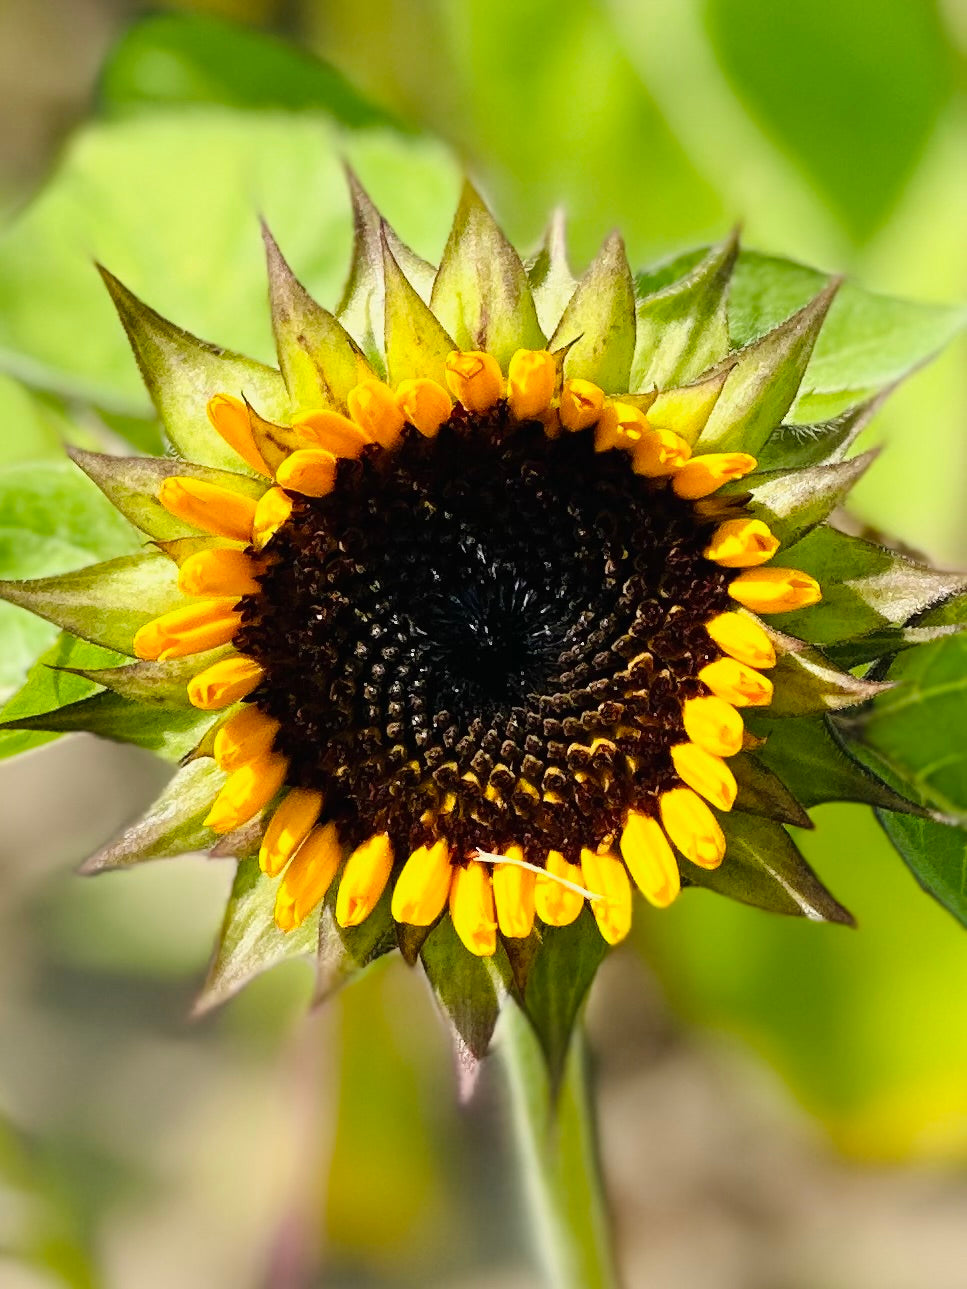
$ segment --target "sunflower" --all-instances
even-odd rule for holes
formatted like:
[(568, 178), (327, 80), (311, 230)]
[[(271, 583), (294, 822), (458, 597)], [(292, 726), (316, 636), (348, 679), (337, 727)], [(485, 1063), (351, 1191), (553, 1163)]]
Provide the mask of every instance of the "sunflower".
[(76, 577), (7, 585), (4, 594), (89, 639), (119, 648), (137, 661), (88, 675), (127, 703), (190, 732), (190, 749), (159, 816), (195, 822), (156, 854), (203, 843), (258, 862), (279, 932), (289, 934), (327, 909), (330, 930), (344, 935), (381, 913), (368, 941), (370, 957), (398, 944), (412, 962), (435, 926), (447, 921), (470, 956), (531, 963), (554, 932), (590, 916), (607, 945), (628, 936), (635, 892), (664, 908), (689, 884), (813, 918), (851, 920), (804, 864), (783, 825), (812, 826), (768, 754), (777, 726), (866, 700), (881, 687), (857, 678), (801, 639), (836, 640), (811, 539), (871, 459), (845, 457), (870, 408), (804, 432), (784, 425), (837, 284), (746, 349), (729, 350), (725, 308), (737, 243), (730, 237), (680, 279), (639, 300), (620, 237), (611, 237), (580, 281), (572, 279), (556, 224), (539, 256), (526, 267), (468, 184), (438, 270), (404, 247), (351, 176), (357, 244), (345, 297), (335, 315), (311, 300), (265, 230), (278, 371), (201, 342), (162, 319), (102, 269), (174, 452), (161, 460), (74, 453), (75, 460), (153, 545), (142, 554), (89, 569), (80, 594)]

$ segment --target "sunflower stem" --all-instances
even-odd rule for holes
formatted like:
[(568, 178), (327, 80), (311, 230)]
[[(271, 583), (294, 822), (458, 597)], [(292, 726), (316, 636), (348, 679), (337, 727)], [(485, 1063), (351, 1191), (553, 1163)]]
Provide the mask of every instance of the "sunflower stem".
[(583, 1028), (577, 1026), (555, 1100), (546, 1063), (534, 1032), (518, 1008), (510, 1004), (504, 1009), (499, 1046), (507, 1071), (513, 1129), (535, 1238), (550, 1289), (616, 1289), (617, 1285), (587, 1077), (587, 1055)]

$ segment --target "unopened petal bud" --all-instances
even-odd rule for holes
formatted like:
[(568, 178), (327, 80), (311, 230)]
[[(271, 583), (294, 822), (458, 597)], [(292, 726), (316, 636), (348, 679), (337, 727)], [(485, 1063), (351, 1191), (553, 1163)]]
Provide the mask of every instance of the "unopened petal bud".
[(397, 387), (396, 398), (402, 414), (407, 422), (415, 427), (424, 437), (433, 438), (438, 432), (440, 427), (452, 414), (453, 402), (446, 390), (437, 381), (427, 378), (414, 378), (402, 381)]
[(537, 876), (535, 886), (535, 907), (538, 916), (546, 926), (566, 926), (574, 922), (580, 914), (585, 897), (578, 891), (561, 884), (564, 880), (575, 886), (584, 888), (584, 879), (580, 866), (569, 863), (559, 851), (550, 851), (547, 856), (544, 875)]
[(373, 439), (362, 426), (352, 419), (329, 409), (301, 413), (293, 418), (293, 427), (301, 438), (311, 445), (339, 458), (356, 459)]
[(499, 364), (493, 356), (483, 351), (460, 352), (454, 351), (448, 356), (445, 366), (447, 383), (452, 393), (467, 410), (476, 413), (487, 412), (500, 398), (503, 391), (503, 379)]
[(705, 627), (709, 635), (719, 648), (737, 660), (757, 669), (768, 669), (776, 665), (775, 649), (771, 640), (760, 624), (746, 614), (735, 612), (725, 612), (712, 619)]
[(621, 450), (631, 451), (638, 445), (643, 435), (648, 433), (648, 426), (644, 414), (631, 404), (616, 402), (609, 402), (604, 406), (597, 423), (594, 434), (595, 452), (602, 452), (615, 448)]
[(579, 378), (564, 380), (560, 399), (559, 414), (561, 423), (567, 431), (575, 432), (588, 428), (596, 423), (601, 417), (606, 397), (602, 389), (591, 382)]
[(681, 887), (678, 865), (671, 847), (659, 823), (648, 815), (632, 810), (622, 833), (620, 843), (621, 852), (631, 876), (646, 899), (656, 907), (663, 908), (671, 904), (679, 894)]
[(256, 445), (252, 431), (248, 410), (242, 400), (227, 394), (217, 394), (207, 403), (207, 413), (210, 423), (223, 440), (253, 469), (266, 476), (272, 476)]
[(275, 810), (265, 833), (259, 852), (260, 868), (270, 877), (276, 876), (286, 865), (316, 825), (322, 810), (324, 796), (317, 790), (295, 788), (289, 791)]
[(216, 732), (213, 743), (213, 757), (221, 770), (232, 771), (248, 762), (262, 757), (271, 751), (280, 724), (277, 720), (266, 715), (256, 705), (246, 705), (228, 719)]
[(282, 786), (288, 766), (287, 757), (274, 753), (268, 753), (243, 765), (232, 773), (217, 796), (203, 824), (221, 834), (229, 832), (245, 823), (266, 806)]
[(655, 429), (644, 432), (640, 442), (635, 445), (632, 455), (632, 467), (635, 473), (645, 477), (660, 478), (674, 474), (690, 458), (691, 450), (687, 442), (674, 432), (662, 429)]
[(206, 651), (230, 643), (241, 623), (240, 614), (235, 611), (236, 597), (203, 600), (185, 605), (151, 621), (137, 631), (132, 646), (135, 656), (142, 659), (166, 661)]
[(258, 592), (259, 586), (256, 577), (261, 570), (259, 565), (244, 551), (225, 548), (198, 551), (185, 560), (179, 570), (178, 585), (183, 594), (195, 596), (235, 596), (240, 597)]
[(293, 500), (279, 487), (272, 487), (258, 501), (254, 515), (252, 543), (257, 549), (263, 548), (282, 524), (290, 517), (293, 507)]
[(808, 607), (819, 602), (822, 597), (822, 591), (817, 581), (807, 573), (795, 569), (770, 567), (749, 570), (738, 575), (729, 585), (729, 594), (746, 608), (757, 613), (780, 613)]
[(695, 500), (709, 495), (727, 482), (741, 478), (753, 471), (757, 464), (756, 458), (746, 453), (736, 452), (699, 455), (692, 457), (674, 476), (672, 487), (676, 495), (684, 499)]
[(387, 449), (393, 448), (398, 440), (405, 423), (405, 418), (390, 387), (383, 382), (375, 379), (368, 379), (351, 389), (347, 397), (347, 406), (352, 418), (371, 439)]
[(319, 497), (328, 495), (334, 487), (338, 465), (338, 458), (331, 451), (321, 449), (301, 449), (294, 452), (280, 465), (276, 475), (278, 483), (283, 487), (307, 496)]
[(716, 695), (735, 707), (754, 706), (765, 706), (771, 704), (773, 693), (772, 682), (753, 668), (731, 657), (716, 660), (700, 670), (699, 678)]
[(191, 679), (188, 685), (188, 697), (193, 706), (206, 711), (217, 710), (229, 706), (245, 697), (259, 685), (264, 674), (262, 666), (253, 659), (242, 656), (235, 656), (218, 661)]
[(161, 482), (158, 500), (167, 511), (187, 524), (217, 536), (248, 543), (251, 539), (256, 503), (254, 499), (218, 485), (189, 476), (170, 476)]
[(454, 928), (465, 947), (475, 956), (490, 956), (495, 952), (497, 923), (490, 875), (484, 865), (477, 861), (470, 861), (464, 866), (455, 866), (449, 893), (450, 913)]
[(662, 794), (659, 804), (662, 825), (674, 844), (688, 860), (703, 868), (714, 869), (720, 865), (725, 854), (726, 844), (722, 829), (709, 808), (694, 791), (688, 788), (676, 788)]
[(734, 518), (721, 523), (716, 529), (709, 545), (703, 552), (705, 558), (713, 561), (727, 568), (749, 568), (764, 564), (773, 557), (779, 548), (780, 543), (763, 521), (749, 518)]
[[(522, 938), (529, 936), (533, 926), (535, 914), (535, 891), (537, 876), (533, 871), (521, 867), (515, 863), (495, 863), (492, 870), (492, 879), (498, 924), (502, 934), (509, 937)], [(523, 851), (518, 845), (507, 848), (507, 857), (512, 860), (523, 860)]]
[(335, 824), (329, 823), (322, 827), (315, 829), (303, 843), (286, 871), (277, 893), (274, 916), (276, 924), (284, 932), (296, 929), (325, 897), (341, 861), (342, 849)]
[(391, 873), (394, 857), (389, 838), (386, 834), (376, 834), (354, 850), (348, 859), (341, 878), (336, 900), (336, 920), (339, 926), (346, 928), (359, 925), (370, 915), (382, 896)]
[(521, 349), (515, 352), (510, 361), (508, 369), (508, 402), (513, 415), (520, 420), (539, 417), (548, 410), (553, 396), (557, 375), (556, 364), (551, 354), (544, 350), (537, 351)]

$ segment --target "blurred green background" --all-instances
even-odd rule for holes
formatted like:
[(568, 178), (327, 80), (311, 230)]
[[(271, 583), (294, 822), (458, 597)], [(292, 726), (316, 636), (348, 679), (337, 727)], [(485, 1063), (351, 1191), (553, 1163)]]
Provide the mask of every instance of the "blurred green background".
[[(0, 456), (55, 497), (60, 439), (155, 445), (133, 363), (88, 265), (94, 253), (165, 313), (209, 338), (266, 355), (268, 318), (251, 306), (260, 265), (254, 210), (266, 209), (295, 268), (334, 304), (351, 237), (336, 157), (348, 153), (398, 229), (429, 257), (440, 252), (459, 172), (432, 139), (442, 139), (481, 185), (518, 246), (534, 247), (551, 207), (564, 205), (578, 269), (613, 225), (622, 228), (635, 267), (718, 236), (740, 219), (749, 245), (857, 276), (870, 289), (940, 302), (962, 301), (967, 283), (964, 72), (967, 8), (957, 0), (800, 0), (583, 0), (397, 0), (181, 4), (145, 12), (125, 0), (0, 0), (0, 208), (11, 229), (0, 243)], [(71, 876), (75, 862), (146, 803), (167, 772), (145, 754), (77, 738), (2, 766), (0, 850), (0, 1284), (17, 1289), (66, 1284), (119, 1289), (418, 1286), (492, 1289), (536, 1284), (512, 1154), (500, 1141), (502, 1082), (488, 1067), (470, 1107), (456, 1104), (447, 1042), (420, 981), (395, 960), (306, 1022), (309, 973), (292, 964), (259, 981), (217, 1016), (187, 1022), (230, 876), (225, 866), (190, 858), (88, 883)], [(596, 985), (589, 1018), (599, 1087), (603, 1159), (627, 1284), (678, 1289), (959, 1289), (964, 1279), (967, 1134), (967, 959), (957, 923), (920, 891), (867, 812), (843, 805), (816, 810), (817, 832), (801, 840), (808, 859), (859, 919), (859, 931), (784, 921), (693, 891), (668, 913), (639, 912), (633, 943), (611, 957)], [(889, 448), (856, 491), (853, 513), (948, 567), (967, 565), (967, 383), (961, 346), (907, 381), (869, 431)], [(36, 561), (82, 562), (100, 540), (81, 514), (56, 552), (37, 545)], [(47, 638), (24, 629), (21, 653), (0, 663), (9, 690)], [(6, 513), (0, 527), (0, 568), (33, 548)]]

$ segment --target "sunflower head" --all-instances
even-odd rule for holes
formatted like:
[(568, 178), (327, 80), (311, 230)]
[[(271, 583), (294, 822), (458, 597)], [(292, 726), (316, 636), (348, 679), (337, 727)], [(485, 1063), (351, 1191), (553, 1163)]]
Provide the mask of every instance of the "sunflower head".
[[(173, 450), (161, 460), (74, 453), (77, 463), (146, 537), (145, 552), (58, 578), (5, 585), (4, 594), (76, 634), (128, 654), (134, 661), (89, 675), (105, 688), (94, 698), (27, 721), (36, 728), (87, 728), (118, 738), (144, 713), (167, 722), (181, 767), (149, 816), (89, 862), (96, 870), (202, 847), (240, 861), (205, 1001), (216, 1001), (280, 957), (317, 952), (322, 992), (391, 949), (422, 963), (467, 1052), (482, 1055), (504, 998), (523, 1004), (555, 1060), (603, 950), (629, 934), (636, 895), (661, 908), (695, 885), (777, 911), (848, 923), (850, 918), (809, 869), (784, 826), (811, 827), (803, 806), (838, 795), (904, 808), (841, 749), (826, 714), (867, 700), (881, 687), (837, 667), (875, 627), (884, 654), (898, 647), (899, 623), (950, 588), (927, 569), (893, 581), (869, 566), (871, 548), (824, 522), (872, 459), (846, 455), (873, 406), (806, 429), (785, 425), (837, 283), (745, 349), (730, 349), (726, 310), (736, 239), (715, 247), (682, 278), (639, 299), (620, 237), (611, 237), (579, 282), (572, 278), (557, 223), (537, 257), (525, 266), (468, 184), (438, 269), (400, 243), (351, 176), (357, 242), (348, 286), (335, 314), (310, 298), (265, 230), (278, 370), (202, 342), (171, 325), (103, 272)], [(836, 791), (820, 768), (837, 765)]]

